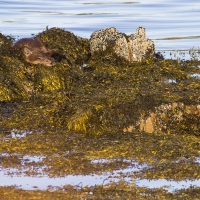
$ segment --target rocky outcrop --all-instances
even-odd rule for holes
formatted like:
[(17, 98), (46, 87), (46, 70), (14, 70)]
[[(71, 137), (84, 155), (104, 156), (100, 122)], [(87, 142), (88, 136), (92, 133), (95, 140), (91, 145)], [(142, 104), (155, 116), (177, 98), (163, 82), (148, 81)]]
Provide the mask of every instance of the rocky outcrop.
[(90, 46), (91, 54), (92, 56), (97, 55), (95, 54), (100, 55), (105, 52), (109, 55), (116, 56), (124, 59), (127, 61), (131, 62), (138, 61), (142, 61), (151, 57), (155, 54), (153, 41), (146, 38), (146, 32), (144, 28), (140, 27), (139, 27), (135, 33), (128, 36), (124, 33), (120, 33), (116, 28), (108, 28), (100, 30), (97, 31), (92, 34), (90, 40)]
[[(184, 126), (184, 121), (187, 115), (188, 116), (193, 115), (197, 117), (200, 117), (200, 105), (184, 105), (184, 103), (178, 102), (173, 102), (175, 103), (163, 104), (155, 108), (153, 112), (149, 112), (149, 114), (148, 115), (142, 114), (139, 119), (136, 123), (135, 125), (130, 125), (129, 127), (125, 128), (124, 127), (124, 132), (131, 132), (136, 129), (149, 133), (158, 132), (170, 132), (170, 130), (179, 125)], [(191, 126), (191, 121), (190, 124)]]
[(155, 53), (154, 48), (154, 44), (152, 40), (146, 38), (146, 32), (144, 28), (140, 27), (139, 27), (136, 32), (137, 33), (131, 34), (128, 38), (128, 45), (130, 53), (130, 61), (141, 61), (149, 58), (150, 57), (154, 56)]

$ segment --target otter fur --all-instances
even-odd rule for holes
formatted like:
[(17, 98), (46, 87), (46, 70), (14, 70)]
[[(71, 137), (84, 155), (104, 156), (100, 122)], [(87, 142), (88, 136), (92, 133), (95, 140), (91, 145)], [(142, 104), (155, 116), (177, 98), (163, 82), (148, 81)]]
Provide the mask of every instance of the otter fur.
[(34, 64), (42, 64), (46, 66), (53, 66), (54, 64), (54, 60), (51, 56), (51, 51), (47, 49), (43, 42), (38, 38), (23, 38), (16, 42), (14, 46), (12, 47), (17, 50), (18, 50), (19, 54), (26, 62)]

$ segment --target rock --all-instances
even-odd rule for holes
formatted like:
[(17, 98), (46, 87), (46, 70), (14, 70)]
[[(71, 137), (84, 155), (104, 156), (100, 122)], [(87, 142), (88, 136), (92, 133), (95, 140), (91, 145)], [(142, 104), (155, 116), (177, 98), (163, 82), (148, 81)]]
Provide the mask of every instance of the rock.
[(148, 133), (153, 133), (154, 132), (155, 122), (155, 113), (152, 112), (149, 117), (145, 120), (144, 127), (144, 131)]
[(132, 34), (128, 36), (124, 33), (120, 33), (117, 29), (112, 27), (113, 28), (108, 28), (100, 30), (97, 31), (92, 34), (90, 38), (90, 45), (91, 55), (93, 56), (97, 55), (101, 56), (101, 55), (106, 52), (109, 58), (110, 53), (111, 59), (116, 56), (120, 58), (124, 59), (129, 62), (140, 61), (142, 61), (150, 57), (154, 56), (155, 52), (154, 49), (154, 45), (153, 41), (146, 38), (146, 32), (144, 28), (140, 27), (137, 29), (136, 33)]
[(84, 38), (78, 37), (73, 33), (69, 31), (63, 30), (65, 29), (56, 28), (52, 28), (44, 31), (38, 34), (37, 37), (41, 39), (44, 43), (48, 45), (48, 46), (52, 51), (52, 56), (56, 61), (71, 65), (82, 65), (88, 62), (90, 55), (90, 53), (89, 40)]
[(50, 50), (48, 50), (42, 41), (38, 38), (23, 38), (16, 42), (13, 48), (19, 51), (19, 54), (26, 62), (34, 64), (41, 64), (47, 66), (53, 66), (54, 62), (52, 58), (51, 59), (51, 54)]
[(194, 115), (199, 118), (200, 114), (200, 105), (184, 105), (183, 103), (179, 102), (173, 102), (175, 103), (163, 104), (155, 108), (155, 112), (150, 112), (148, 116), (144, 117), (144, 115), (142, 115), (136, 124), (137, 124), (140, 131), (144, 131), (148, 133), (158, 132), (162, 131), (166, 132), (167, 131), (172, 127), (182, 123), (185, 119), (185, 116), (190, 115)]
[(146, 32), (144, 28), (140, 27), (139, 27), (136, 32), (137, 33), (131, 34), (128, 38), (128, 45), (131, 53), (130, 54), (130, 61), (140, 61), (150, 58), (148, 57), (153, 57), (155, 53), (154, 48), (154, 44), (152, 40), (146, 38)]
[(108, 28), (97, 31), (92, 34), (90, 40), (90, 47), (91, 53), (92, 55), (96, 54), (100, 54), (105, 51), (110, 47), (114, 49), (110, 49), (119, 56), (124, 58), (127, 60), (129, 60), (128, 44), (126, 39), (126, 35), (122, 33), (118, 32), (118, 31), (116, 28), (112, 27), (113, 28)]

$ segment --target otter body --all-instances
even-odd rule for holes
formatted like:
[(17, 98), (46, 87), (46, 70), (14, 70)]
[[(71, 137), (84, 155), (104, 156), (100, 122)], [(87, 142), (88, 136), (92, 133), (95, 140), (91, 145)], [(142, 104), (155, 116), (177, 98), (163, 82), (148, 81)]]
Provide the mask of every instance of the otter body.
[(15, 43), (14, 48), (18, 50), (20, 55), (26, 62), (34, 64), (42, 64), (48, 66), (52, 66), (54, 65), (54, 61), (51, 56), (51, 52), (49, 51), (41, 40), (37, 38), (25, 38), (21, 39)]

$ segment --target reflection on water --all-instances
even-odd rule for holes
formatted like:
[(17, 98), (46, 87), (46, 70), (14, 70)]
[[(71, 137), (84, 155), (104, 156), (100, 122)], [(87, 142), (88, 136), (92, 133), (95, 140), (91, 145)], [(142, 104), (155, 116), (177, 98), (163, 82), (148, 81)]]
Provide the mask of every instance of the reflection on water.
[(93, 31), (103, 28), (110, 27), (115, 27), (121, 31), (129, 34), (134, 33), (137, 27), (142, 26), (147, 29), (147, 36), (155, 41), (157, 51), (163, 50), (188, 49), (194, 47), (198, 48), (198, 42), (200, 30), (200, 2), (193, 0), (189, 1), (171, 0), (155, 0), (151, 1), (143, 0), (134, 1), (118, 0), (103, 0), (99, 1), (85, 0), (71, 0), (67, 1), (61, 0), (56, 1), (52, 0), (41, 1), (37, 0), (26, 1), (16, 0), (5, 0), (1, 2), (0, 13), (0, 31), (5, 34), (22, 37), (31, 37), (31, 34), (36, 34), (44, 30), (46, 26), (53, 27), (59, 27), (74, 32), (76, 35), (89, 38)]
[(197, 49), (191, 49), (189, 50), (176, 50), (178, 51), (174, 50), (160, 51), (159, 51), (164, 57), (166, 59), (178, 60), (182, 61), (187, 60), (199, 60), (200, 54)]

